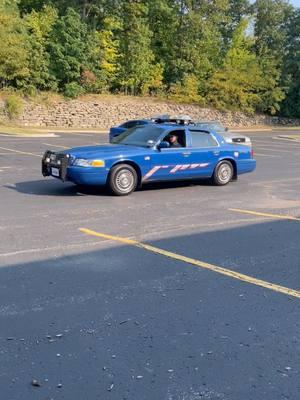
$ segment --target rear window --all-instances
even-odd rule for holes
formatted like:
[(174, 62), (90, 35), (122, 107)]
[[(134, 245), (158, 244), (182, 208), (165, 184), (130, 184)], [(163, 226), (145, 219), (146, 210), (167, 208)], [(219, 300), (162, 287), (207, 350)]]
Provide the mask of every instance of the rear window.
[(147, 124), (146, 123), (145, 121), (129, 121), (121, 125), (121, 127), (128, 129), (132, 128), (136, 126), (143, 125)]
[(220, 133), (224, 133), (226, 132), (225, 128), (221, 125), (217, 123), (197, 123), (197, 127), (203, 130), (214, 131)]
[(214, 147), (218, 146), (218, 144), (214, 138), (209, 134), (204, 132), (192, 130), (190, 130), (190, 133), (192, 141), (192, 147), (199, 147), (197, 148), (206, 147)]

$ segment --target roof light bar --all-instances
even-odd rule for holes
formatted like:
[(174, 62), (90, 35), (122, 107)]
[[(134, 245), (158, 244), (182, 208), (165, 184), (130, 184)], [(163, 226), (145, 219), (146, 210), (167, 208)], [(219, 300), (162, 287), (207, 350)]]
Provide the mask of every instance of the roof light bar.
[(155, 123), (172, 123), (184, 125), (188, 125), (193, 123), (192, 119), (190, 116), (186, 115), (159, 115), (151, 118), (151, 121)]

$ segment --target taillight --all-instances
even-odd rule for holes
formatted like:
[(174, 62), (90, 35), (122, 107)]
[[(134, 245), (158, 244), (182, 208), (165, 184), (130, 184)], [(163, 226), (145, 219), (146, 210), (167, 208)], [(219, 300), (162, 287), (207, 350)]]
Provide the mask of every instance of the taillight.
[(253, 160), (254, 156), (254, 151), (252, 147), (251, 149), (251, 157)]

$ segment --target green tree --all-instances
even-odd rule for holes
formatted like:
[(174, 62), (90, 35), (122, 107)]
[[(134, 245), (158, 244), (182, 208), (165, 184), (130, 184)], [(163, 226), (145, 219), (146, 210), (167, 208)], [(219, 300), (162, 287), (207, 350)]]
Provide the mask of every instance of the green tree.
[(169, 98), (178, 102), (189, 103), (197, 103), (205, 106), (205, 100), (199, 93), (199, 82), (196, 76), (192, 74), (184, 76), (182, 81), (172, 85), (169, 92)]
[(25, 16), (25, 22), (29, 35), (29, 66), (30, 74), (24, 81), (23, 85), (28, 89), (55, 89), (55, 78), (50, 74), (49, 68), (50, 62), (50, 56), (47, 50), (50, 35), (54, 24), (57, 18), (57, 10), (50, 6), (46, 6), (40, 11), (33, 11), (29, 14)]
[(120, 49), (121, 51), (120, 62), (119, 85), (124, 89), (125, 93), (138, 94), (147, 86), (148, 82), (153, 80), (153, 69), (159, 68), (155, 62), (154, 52), (151, 49), (151, 41), (152, 33), (147, 22), (147, 16), (148, 10), (147, 6), (137, 1), (130, 0), (123, 4), (123, 28), (120, 37)]
[(174, 61), (177, 57), (176, 50), (177, 52), (177, 40), (176, 36), (179, 22), (178, 17), (178, 8), (173, 0), (147, 0), (147, 5), (149, 10), (147, 18), (152, 31), (151, 42), (151, 48), (155, 57), (155, 61), (163, 66), (164, 72), (163, 78), (168, 87), (177, 78), (174, 78)]
[(57, 20), (52, 29), (49, 42), (48, 49), (50, 56), (50, 73), (57, 79), (60, 88), (64, 89), (67, 85), (72, 83), (72, 92), (77, 85), (79, 91), (80, 80), (82, 71), (86, 69), (88, 49), (87, 48), (87, 25), (81, 21), (80, 15), (71, 8), (68, 8), (66, 14)]
[(274, 114), (280, 110), (282, 100), (285, 98), (285, 93), (286, 87), (283, 85), (281, 77), (281, 70), (278, 66), (277, 60), (273, 57), (260, 57), (258, 61), (261, 72), (262, 79), (261, 81), (259, 93), (260, 100), (256, 107), (258, 111), (266, 112), (272, 114)]
[(271, 54), (275, 56), (280, 62), (285, 53), (285, 46), (287, 34), (287, 25), (290, 17), (293, 11), (293, 7), (285, 0), (256, 0), (254, 5), (255, 15), (254, 25), (255, 45), (256, 54), (260, 57)]
[(222, 28), (227, 20), (228, 0), (217, 0), (213, 2), (206, 0), (201, 2), (194, 0), (182, 0), (177, 2), (178, 23), (174, 38), (175, 48), (171, 62), (171, 82), (182, 84), (184, 79), (188, 76), (192, 75), (196, 77), (199, 83), (198, 85), (200, 94), (203, 95), (206, 93), (206, 83), (208, 79), (219, 65), (221, 64), (223, 52)]
[(28, 55), (26, 31), (23, 22), (20, 17), (18, 12), (17, 3), (14, 1), (0, 0), (0, 44), (1, 42), (0, 51), (0, 86), (4, 87), (10, 84), (18, 87), (19, 80), (29, 75), (28, 64)]
[(288, 31), (286, 45), (286, 54), (283, 71), (285, 80), (289, 82), (289, 87), (287, 91), (286, 98), (282, 105), (282, 112), (284, 116), (300, 118), (300, 9), (296, 9), (293, 14), (288, 25)]
[(30, 13), (32, 11), (39, 11), (46, 5), (50, 5), (48, 4), (52, 2), (51, 1), (45, 0), (19, 0), (18, 3), (19, 8), (22, 14)]
[[(0, 86), (10, 85), (28, 90), (60, 89), (72, 97), (83, 91), (98, 92), (119, 90), (132, 94), (153, 94), (163, 92), (178, 100), (203, 104), (208, 97), (210, 103), (222, 108), (228, 108), (275, 113), (281, 112), (289, 116), (299, 116), (299, 10), (294, 9), (287, 0), (77, 0), (0, 0)], [(246, 28), (245, 18), (251, 21)]]
[(243, 20), (238, 26), (233, 35), (232, 43), (224, 59), (223, 67), (215, 72), (209, 82), (209, 90), (208, 99), (210, 103), (218, 108), (227, 109), (240, 110), (253, 113), (260, 102), (259, 91), (263, 82), (261, 71), (255, 55), (251, 51), (253, 43), (251, 39), (246, 36), (246, 31), (248, 24), (248, 20)]
[(85, 82), (85, 86), (89, 87), (93, 91), (106, 91), (112, 88), (116, 81), (119, 69), (119, 56), (120, 58), (119, 49), (120, 45), (117, 35), (121, 28), (121, 24), (119, 20), (108, 16), (103, 22), (103, 26), (101, 30), (97, 31), (93, 31), (90, 35), (90, 43), (89, 47), (90, 51), (89, 58), (90, 69), (83, 72), (83, 82)]
[(229, 0), (228, 14), (228, 19), (225, 24), (223, 31), (224, 44), (225, 42), (226, 46), (230, 41), (235, 30), (242, 20), (246, 18), (251, 18), (253, 15), (252, 8), (250, 4), (249, 0)]
[(124, 1), (122, 0), (20, 0), (20, 8), (22, 12), (27, 13), (31, 12), (33, 10), (38, 11), (42, 9), (45, 5), (49, 5), (53, 6), (58, 9), (61, 15), (65, 15), (68, 8), (73, 8), (81, 17), (85, 22), (89, 22), (92, 26), (97, 28), (96, 24), (102, 21), (104, 17), (111, 16), (115, 16), (119, 12), (121, 3)]
[(263, 111), (274, 113), (280, 109), (280, 104), (285, 96), (286, 87), (289, 82), (282, 76), (283, 65), (286, 52), (287, 29), (288, 23), (292, 13), (293, 8), (286, 0), (257, 0), (254, 5), (255, 13), (254, 33), (256, 38), (255, 43), (255, 50), (264, 78), (264, 87), (261, 93), (261, 103), (259, 109)]

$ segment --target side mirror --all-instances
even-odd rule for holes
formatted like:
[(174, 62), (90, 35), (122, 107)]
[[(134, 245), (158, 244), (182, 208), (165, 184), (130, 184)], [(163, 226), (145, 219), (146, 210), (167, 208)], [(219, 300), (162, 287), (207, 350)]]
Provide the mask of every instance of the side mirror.
[(162, 141), (162, 143), (161, 141), (157, 147), (159, 149), (169, 148), (170, 146), (169, 142), (165, 141)]
[(147, 143), (147, 147), (151, 147), (150, 148), (154, 146), (155, 142), (152, 140), (148, 140)]

